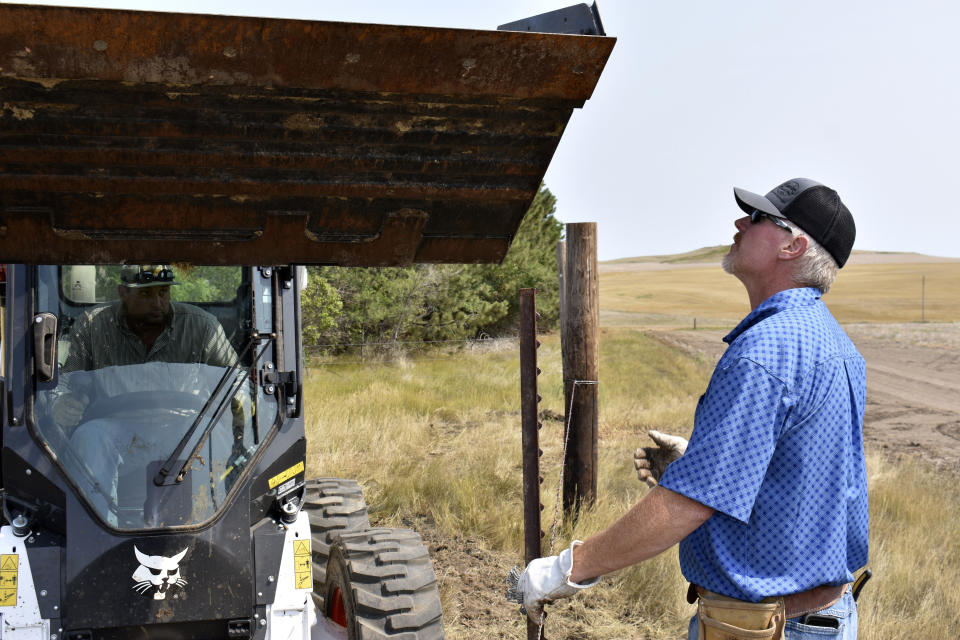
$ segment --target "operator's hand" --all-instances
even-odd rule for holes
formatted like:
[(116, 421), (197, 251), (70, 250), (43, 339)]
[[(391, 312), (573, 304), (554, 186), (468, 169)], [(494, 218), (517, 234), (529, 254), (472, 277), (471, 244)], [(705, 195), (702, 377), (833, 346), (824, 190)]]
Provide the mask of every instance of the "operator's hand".
[(583, 543), (575, 539), (570, 547), (556, 556), (540, 558), (530, 562), (519, 578), (516, 589), (522, 595), (524, 608), (529, 618), (536, 623), (540, 622), (543, 606), (548, 603), (571, 596), (597, 583), (600, 578), (596, 578), (584, 583), (574, 583), (569, 580), (573, 566), (573, 548)]
[(57, 397), (52, 404), (51, 412), (55, 422), (62, 427), (67, 428), (71, 428), (77, 426), (81, 421), (88, 402), (87, 398), (83, 394), (74, 392), (66, 392)]
[(241, 388), (231, 399), (231, 410), (234, 420), (234, 424), (242, 427), (246, 422), (248, 418), (251, 419), (255, 416), (256, 407), (247, 393)]
[(638, 448), (634, 455), (634, 464), (640, 481), (646, 482), (650, 487), (656, 486), (669, 464), (683, 455), (687, 447), (688, 441), (682, 437), (665, 434), (655, 430), (651, 430), (647, 433), (657, 446)]

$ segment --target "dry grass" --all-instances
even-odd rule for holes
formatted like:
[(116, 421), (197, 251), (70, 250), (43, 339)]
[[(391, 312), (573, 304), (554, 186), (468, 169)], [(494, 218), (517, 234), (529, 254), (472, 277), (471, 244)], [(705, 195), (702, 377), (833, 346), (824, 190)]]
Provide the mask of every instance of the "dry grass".
[(916, 322), (921, 320), (921, 280), (925, 275), (925, 319), (929, 322), (950, 322), (960, 320), (960, 263), (932, 263), (926, 264), (851, 265), (850, 270), (844, 269), (830, 293), (825, 298), (834, 314), (841, 323), (856, 322), (878, 322), (883, 323)]
[[(310, 474), (358, 478), (364, 486), (374, 521), (387, 526), (423, 526), (445, 560), (462, 566), (438, 566), (448, 639), (523, 638), (523, 623), (502, 598), (502, 577), (522, 555), (519, 402), (519, 362), (516, 348), (493, 348), (365, 364), (336, 361), (312, 367), (306, 388)], [(650, 427), (688, 434), (697, 398), (706, 385), (713, 363), (664, 343), (640, 327), (691, 326), (695, 311), (700, 326), (731, 327), (747, 313), (747, 300), (740, 284), (717, 267), (688, 267), (671, 270), (603, 273), (600, 281), (603, 330), (601, 334), (599, 500), (573, 527), (561, 526), (555, 551), (608, 525), (645, 493), (632, 468), (632, 453)], [(960, 535), (960, 484), (957, 477), (913, 458), (889, 460), (868, 451), (871, 500), (871, 566), (875, 575), (861, 602), (861, 639), (896, 640), (917, 637), (948, 637), (960, 627)], [(673, 549), (654, 560), (610, 576), (588, 594), (552, 608), (546, 636), (589, 639), (646, 638), (656, 640), (684, 637), (691, 608), (683, 600), (684, 584)], [(952, 323), (960, 319), (960, 263), (908, 265), (849, 265), (826, 300), (841, 322), (899, 322), (919, 320), (920, 276), (926, 275), (926, 320)], [(561, 448), (562, 422), (547, 419), (542, 432), (544, 527), (549, 531), (554, 510)], [(563, 415), (559, 346), (557, 336), (545, 336), (540, 351), (542, 409)], [(895, 338), (907, 329), (909, 340), (936, 343), (935, 323), (875, 328)]]
[[(522, 637), (522, 625), (510, 608), (491, 604), (478, 619), (465, 613), (465, 602), (501, 600), (501, 577), (522, 554), (518, 364), (517, 351), (500, 349), (376, 364), (336, 363), (312, 367), (307, 386), (309, 461), (310, 474), (355, 477), (363, 483), (374, 521), (391, 527), (423, 522), (445, 540), (468, 538), (492, 554), (472, 569), (494, 586), (482, 593), (477, 583), (468, 588), (452, 579), (441, 583), (449, 639)], [(913, 459), (889, 463), (873, 453), (867, 462), (871, 477), (872, 544), (871, 565), (876, 575), (863, 597), (861, 638), (872, 640), (940, 636), (945, 629), (959, 629), (960, 594), (951, 586), (960, 580), (960, 541), (956, 530), (960, 517), (960, 488), (954, 476), (945, 476)], [(574, 529), (560, 528), (557, 551), (573, 537), (583, 538), (612, 522), (645, 493), (632, 472), (631, 455), (650, 426), (688, 433), (696, 398), (705, 386), (711, 366), (638, 330), (606, 329), (601, 338), (600, 498), (595, 508), (585, 513)], [(586, 596), (555, 607), (549, 622), (555, 636), (590, 639), (636, 637), (660, 640), (682, 637), (691, 609), (682, 599), (684, 585), (673, 549), (655, 560), (611, 576)], [(561, 421), (546, 419), (542, 437), (544, 476), (544, 529), (551, 527), (561, 445)], [(540, 351), (542, 408), (562, 414), (558, 340), (548, 335)], [(438, 574), (462, 575), (456, 574), (438, 566)]]
[[(501, 598), (501, 578), (522, 555), (521, 480), (519, 414), (519, 359), (516, 350), (475, 352), (383, 364), (337, 363), (311, 367), (307, 386), (308, 464), (311, 475), (331, 475), (356, 478), (363, 483), (374, 521), (393, 527), (414, 521), (427, 522), (448, 537), (461, 536), (482, 540), (485, 547), (510, 552), (502, 566), (489, 567), (498, 591), (478, 596)], [(600, 501), (594, 510), (583, 515), (574, 532), (566, 529), (559, 532), (558, 550), (573, 536), (585, 537), (619, 516), (644, 492), (632, 469), (632, 455), (640, 433), (653, 426), (687, 432), (697, 397), (706, 383), (707, 366), (641, 332), (628, 330), (603, 332), (601, 367), (610, 383), (601, 384)], [(556, 611), (552, 624), (563, 618), (573, 638), (623, 638), (643, 627), (651, 638), (674, 638), (681, 620), (683, 583), (673, 553), (610, 579), (590, 597)], [(551, 528), (562, 445), (561, 421), (547, 419), (542, 433), (544, 489), (544, 529)], [(556, 336), (545, 336), (540, 351), (542, 410), (563, 414), (559, 346)], [(458, 628), (456, 606), (448, 606), (448, 638), (498, 637), (494, 630), (518, 629), (516, 617), (486, 620), (487, 632)], [(443, 595), (446, 605), (457, 601), (459, 589), (450, 586)]]
[[(747, 296), (739, 282), (716, 266), (692, 268), (644, 271), (602, 272), (599, 279), (602, 323), (620, 326), (638, 326), (669, 325), (690, 327), (695, 316), (700, 324), (732, 326), (749, 311)], [(617, 322), (607, 322), (611, 314), (617, 314)]]
[(953, 638), (960, 629), (960, 591), (956, 587), (960, 574), (960, 484), (957, 476), (914, 458), (891, 460), (872, 453), (868, 458), (870, 495), (871, 541), (870, 566), (875, 576), (865, 589), (860, 610), (861, 640), (909, 640), (913, 638)]
[[(606, 326), (638, 326), (669, 325), (690, 327), (695, 316), (699, 325), (732, 326), (749, 311), (747, 297), (740, 282), (716, 266), (680, 269), (606, 272), (600, 275), (600, 298)], [(922, 263), (918, 264), (880, 264), (850, 265), (842, 270), (834, 286), (824, 299), (841, 323), (870, 322), (892, 323), (920, 321), (922, 314), (929, 322), (952, 322), (960, 319), (960, 263)], [(921, 279), (924, 275), (926, 280), (925, 313), (921, 313)]]

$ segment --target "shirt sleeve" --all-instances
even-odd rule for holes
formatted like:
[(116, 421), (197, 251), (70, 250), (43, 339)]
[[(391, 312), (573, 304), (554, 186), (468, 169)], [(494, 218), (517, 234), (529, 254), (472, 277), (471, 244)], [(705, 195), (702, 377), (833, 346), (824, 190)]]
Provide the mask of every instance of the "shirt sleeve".
[(660, 482), (661, 486), (683, 495), (743, 522), (748, 522), (791, 403), (783, 383), (754, 362), (747, 359), (738, 359), (729, 367), (716, 370), (705, 394), (701, 398), (696, 411), (694, 430), (685, 454), (668, 466)]
[(68, 345), (68, 354), (61, 368), (61, 372), (69, 372), (93, 369), (92, 356), (89, 351), (91, 316), (85, 312), (75, 323), (69, 335)]
[(219, 322), (211, 317), (211, 324), (203, 353), (203, 362), (210, 365), (226, 367), (231, 367), (237, 362), (238, 358), (235, 350), (228, 340), (224, 331)]

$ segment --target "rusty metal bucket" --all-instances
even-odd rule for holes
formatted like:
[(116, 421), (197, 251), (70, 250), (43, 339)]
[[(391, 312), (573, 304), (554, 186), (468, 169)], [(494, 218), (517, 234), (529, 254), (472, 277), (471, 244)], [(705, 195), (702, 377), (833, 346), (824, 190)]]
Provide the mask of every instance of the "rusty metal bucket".
[(589, 98), (616, 40), (607, 37), (465, 30), (0, 4), (0, 259), (5, 262), (50, 263), (109, 263), (135, 260), (213, 264), (279, 264), (402, 265), (417, 262), (500, 262), (539, 186), (571, 113)]

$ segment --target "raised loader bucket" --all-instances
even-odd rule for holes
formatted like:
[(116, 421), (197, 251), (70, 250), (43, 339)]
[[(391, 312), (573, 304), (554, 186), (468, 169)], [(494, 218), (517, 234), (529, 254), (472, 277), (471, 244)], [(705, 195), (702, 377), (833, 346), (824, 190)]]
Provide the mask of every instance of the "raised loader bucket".
[(466, 30), (0, 4), (0, 261), (34, 263), (191, 262), (201, 264), (328, 264), (377, 266), (451, 262), (500, 262), (539, 186), (573, 109), (589, 98), (616, 40), (608, 37)]

